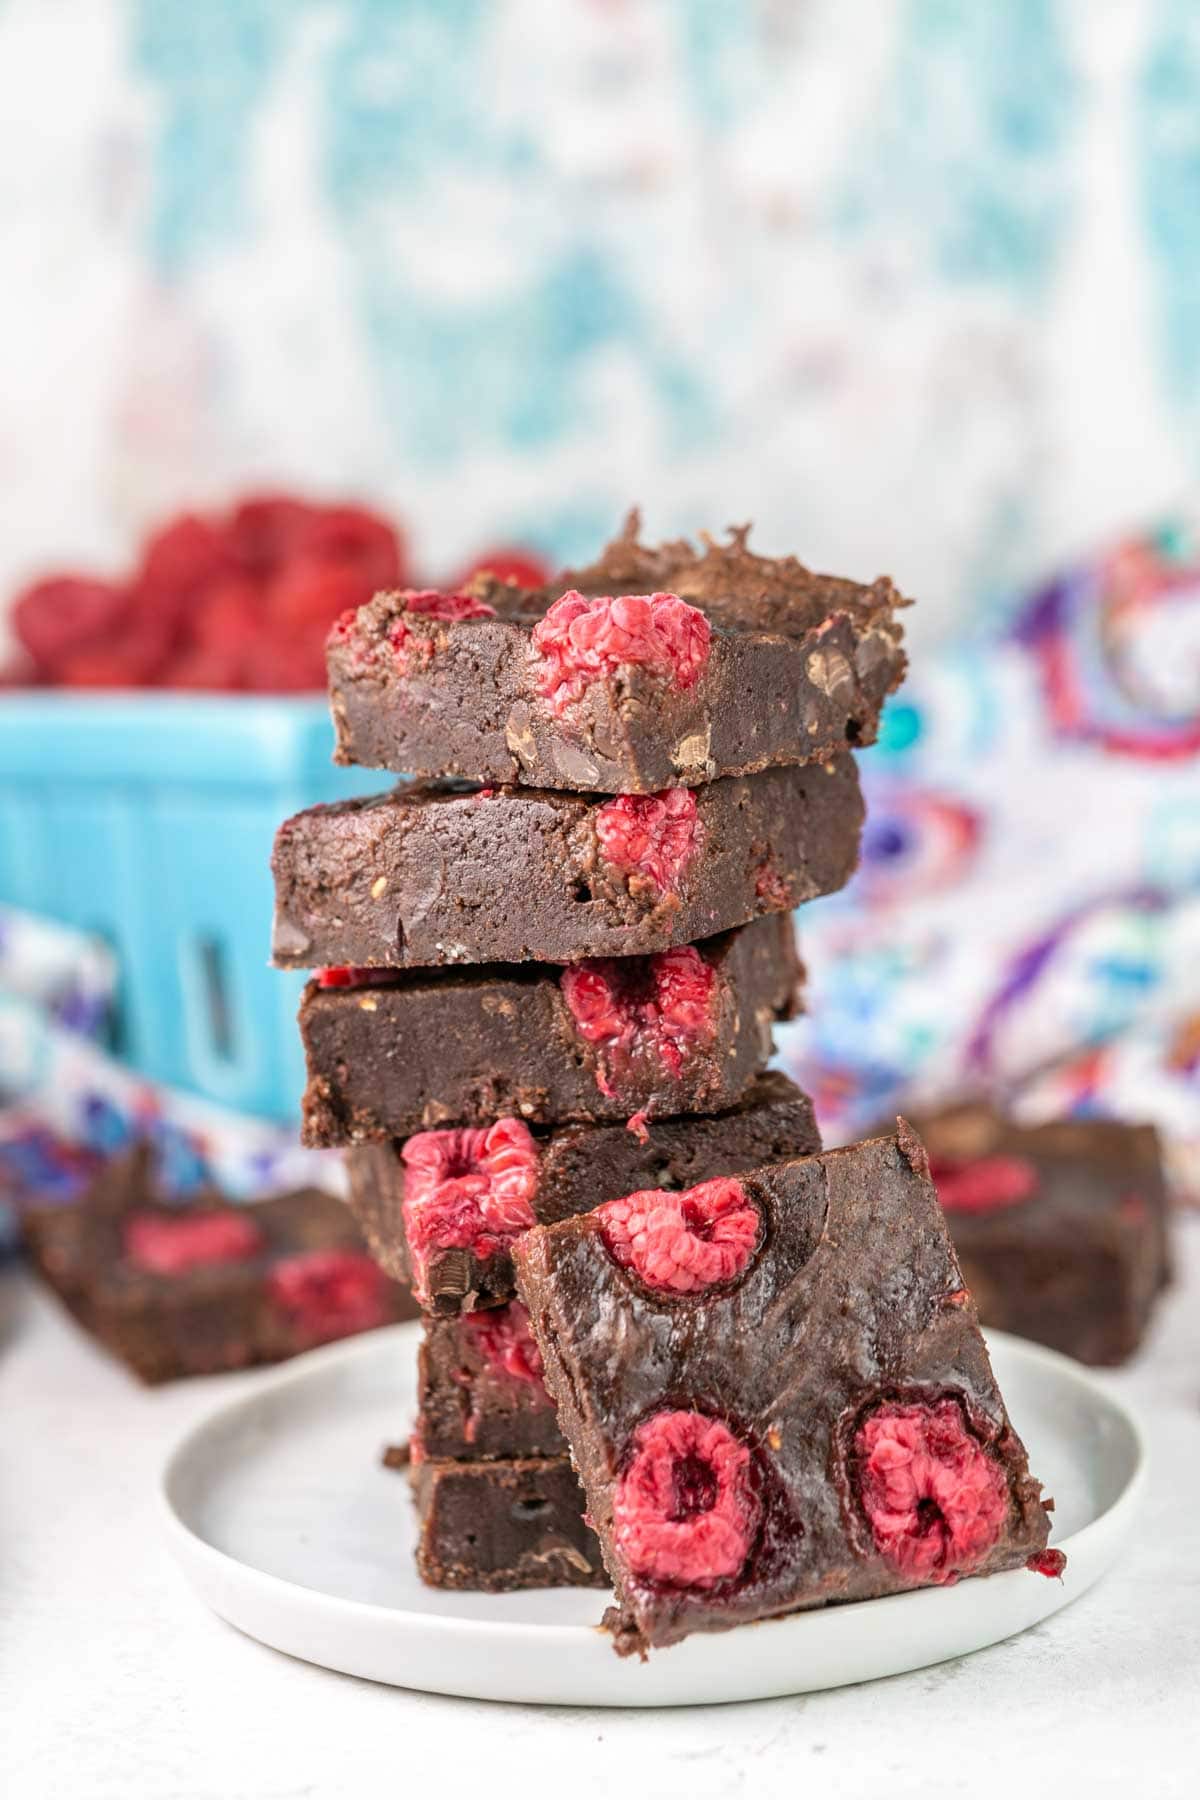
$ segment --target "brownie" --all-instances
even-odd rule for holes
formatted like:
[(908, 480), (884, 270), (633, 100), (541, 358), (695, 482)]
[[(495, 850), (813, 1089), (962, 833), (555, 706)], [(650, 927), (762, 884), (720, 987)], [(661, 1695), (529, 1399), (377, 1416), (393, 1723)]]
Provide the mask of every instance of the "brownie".
[(273, 953), (279, 967), (351, 966), (412, 967), (645, 955), (685, 944), (842, 888), (857, 864), (863, 807), (854, 760), (846, 755), (819, 765), (720, 781), (695, 793), (680, 788), (659, 796), (611, 798), (516, 788), (474, 789), (459, 783), (404, 783), (390, 793), (316, 806), (287, 820), (279, 829), (272, 858), (276, 900)]
[(405, 1288), (387, 1278), (367, 1254), (349, 1211), (335, 1197), (316, 1190), (303, 1190), (244, 1206), (231, 1206), (214, 1192), (169, 1205), (157, 1198), (152, 1153), (141, 1145), (108, 1163), (86, 1194), (77, 1201), (29, 1209), (24, 1218), (26, 1240), (36, 1268), (81, 1324), (147, 1384), (276, 1361), (318, 1344), (416, 1314)]
[(418, 1413), (413, 1437), (423, 1456), (434, 1459), (484, 1460), (568, 1455), (567, 1446), (558, 1428), (555, 1410), (543, 1383), (541, 1357), (530, 1331), (526, 1309), (516, 1300), (509, 1305), (452, 1317), (426, 1317), (418, 1361)]
[(851, 1601), (1029, 1564), (1057, 1574), (1062, 1555), (1046, 1551), (1047, 1513), (1005, 1409), (939, 1208), (921, 1143), (901, 1121), (898, 1135), (708, 1183), (680, 1195), (636, 1196), (525, 1234), (514, 1247), (517, 1278), (618, 1600), (607, 1622), (622, 1653), (833, 1601)]
[(961, 1105), (919, 1124), (931, 1157), (932, 1171), (963, 1272), (983, 1322), (1028, 1337), (1094, 1365), (1116, 1365), (1126, 1360), (1140, 1345), (1159, 1293), (1169, 1277), (1168, 1200), (1155, 1129), (1105, 1120), (1064, 1120), (1031, 1127), (1019, 1127), (985, 1104)]
[(307, 986), (299, 1013), (309, 1075), (303, 1106), (303, 1141), (315, 1147), (399, 1138), (432, 1126), (487, 1123), (508, 1112), (534, 1123), (622, 1120), (641, 1110), (657, 1113), (718, 1109), (738, 1101), (770, 1054), (772, 1023), (795, 1014), (801, 976), (790, 915), (774, 915), (720, 937), (648, 958), (588, 961), (565, 970), (553, 965), (507, 965), (461, 971), (401, 972), (393, 982), (364, 971), (366, 986), (326, 987), (321, 980), (346, 978), (336, 971)]
[[(599, 1201), (647, 1188), (675, 1188), (813, 1151), (821, 1145), (810, 1100), (780, 1073), (761, 1076), (743, 1103), (715, 1116), (650, 1120), (636, 1133), (623, 1126), (570, 1126), (537, 1136), (518, 1118), (502, 1118), (486, 1129), (418, 1133), (403, 1146), (365, 1146), (347, 1155), (351, 1206), (381, 1267), (398, 1279), (409, 1278), (426, 1309), (443, 1316), (506, 1302), (513, 1295), (512, 1241), (534, 1222), (552, 1222), (592, 1208)], [(474, 1192), (463, 1191), (464, 1176)]]
[(483, 580), (467, 594), (387, 593), (343, 618), (331, 633), (328, 664), (338, 761), (403, 771), (583, 791), (644, 794), (780, 765), (814, 761), (874, 740), (882, 701), (904, 675), (897, 609), (906, 604), (886, 577), (868, 586), (810, 572), (793, 557), (769, 560), (748, 551), (746, 529), (731, 531), (729, 544), (641, 546), (636, 515), (593, 567), (563, 573), (551, 588), (534, 592)]
[(420, 1524), (416, 1563), (422, 1580), (434, 1587), (502, 1592), (561, 1586), (605, 1586), (606, 1581), (597, 1541), (584, 1520), (584, 1498), (567, 1455), (479, 1463), (419, 1461), (412, 1468), (412, 1484)]

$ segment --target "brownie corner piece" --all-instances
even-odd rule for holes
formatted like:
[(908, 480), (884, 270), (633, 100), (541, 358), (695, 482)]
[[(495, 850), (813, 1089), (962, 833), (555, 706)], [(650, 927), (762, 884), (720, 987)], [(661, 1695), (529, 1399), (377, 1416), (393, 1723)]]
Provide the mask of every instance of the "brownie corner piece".
[(1046, 1571), (1047, 1513), (1020, 1440), (1009, 1420), (915, 1135), (907, 1131), (666, 1195), (612, 1201), (583, 1216), (528, 1232), (514, 1248), (517, 1281), (616, 1592), (615, 1641), (626, 1652), (834, 1601), (855, 1600), (1025, 1566)]

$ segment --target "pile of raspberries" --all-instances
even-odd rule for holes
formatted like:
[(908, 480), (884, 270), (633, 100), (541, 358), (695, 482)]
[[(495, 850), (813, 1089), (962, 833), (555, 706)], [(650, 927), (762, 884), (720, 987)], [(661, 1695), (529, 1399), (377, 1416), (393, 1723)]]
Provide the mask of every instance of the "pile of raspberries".
[[(379, 515), (355, 504), (323, 504), (277, 494), (248, 497), (223, 514), (180, 513), (146, 539), (137, 567), (122, 581), (63, 572), (35, 581), (15, 597), (10, 617), (18, 655), (0, 673), (0, 685), (306, 692), (325, 688), (325, 639), (333, 621), (380, 590), (414, 584), (404, 534)], [(483, 568), (525, 586), (541, 586), (549, 571), (526, 552), (499, 549), (482, 553), (452, 579), (457, 588)]]

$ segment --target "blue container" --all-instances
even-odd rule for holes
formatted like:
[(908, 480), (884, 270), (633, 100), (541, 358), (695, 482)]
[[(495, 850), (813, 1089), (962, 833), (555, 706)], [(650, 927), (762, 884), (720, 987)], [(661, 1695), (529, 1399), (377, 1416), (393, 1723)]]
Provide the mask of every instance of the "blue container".
[(117, 953), (121, 974), (117, 1052), (140, 1072), (250, 1113), (286, 1120), (297, 1116), (304, 1069), (294, 1016), (303, 977), (275, 972), (268, 966), (272, 894), (269, 858), (274, 831), (285, 816), (317, 801), (378, 789), (395, 778), (334, 769), (328, 708), (322, 699), (154, 694), (97, 696), (33, 692), (0, 696), (0, 900), (71, 924), (104, 938)]

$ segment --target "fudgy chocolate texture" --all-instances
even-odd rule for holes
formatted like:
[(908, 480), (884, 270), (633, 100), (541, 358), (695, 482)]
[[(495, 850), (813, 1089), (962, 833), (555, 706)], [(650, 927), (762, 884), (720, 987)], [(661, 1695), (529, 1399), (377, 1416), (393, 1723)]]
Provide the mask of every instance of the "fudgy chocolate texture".
[(1140, 1345), (1158, 1295), (1169, 1278), (1168, 1202), (1157, 1135), (1152, 1127), (1097, 1120), (1066, 1120), (1021, 1128), (985, 1105), (967, 1104), (919, 1122), (963, 1274), (984, 1323), (1028, 1337), (1091, 1364), (1113, 1366), (1126, 1360)]
[(277, 1361), (323, 1342), (417, 1314), (406, 1289), (388, 1279), (367, 1256), (352, 1218), (340, 1201), (318, 1190), (300, 1191), (235, 1208), (214, 1193), (169, 1206), (158, 1199), (150, 1150), (144, 1145), (111, 1161), (80, 1201), (27, 1210), (23, 1220), (27, 1246), (39, 1272), (85, 1329), (147, 1383)]
[(283, 823), (272, 858), (276, 895), (273, 957), (284, 968), (335, 965), (409, 967), (506, 961), (568, 962), (582, 958), (649, 954), (682, 945), (843, 887), (856, 865), (863, 810), (854, 759), (844, 756), (826, 764), (722, 781), (676, 798), (686, 817), (638, 818), (629, 809), (654, 810), (656, 801), (607, 800), (527, 789), (473, 790), (454, 784), (408, 784), (386, 795), (317, 806)]
[[(1021, 1565), (1045, 1548), (1048, 1520), (1026, 1454), (1007, 1417), (917, 1139), (902, 1125), (898, 1135), (740, 1176), (733, 1195), (723, 1183), (681, 1198), (684, 1211), (673, 1238), (668, 1208), (643, 1237), (629, 1236), (628, 1208), (613, 1208), (527, 1232), (513, 1250), (522, 1297), (545, 1362), (545, 1378), (582, 1480), (618, 1604), (607, 1620), (621, 1652), (768, 1616)], [(708, 1270), (724, 1277), (680, 1292), (679, 1282)], [(656, 1579), (645, 1568), (676, 1570), (673, 1578)], [(718, 1227), (686, 1223), (708, 1214)]]
[(509, 1305), (448, 1318), (426, 1318), (418, 1362), (418, 1412), (414, 1436), (424, 1458), (471, 1461), (568, 1455), (567, 1446), (558, 1428), (555, 1411), (544, 1384), (540, 1354), (530, 1332), (525, 1308), (516, 1300)]
[[(741, 1104), (713, 1116), (650, 1119), (643, 1139), (622, 1125), (594, 1126), (571, 1125), (535, 1138), (538, 1156), (537, 1183), (529, 1206), (538, 1223), (557, 1221), (591, 1209), (599, 1202), (646, 1187), (677, 1188), (814, 1151), (821, 1144), (810, 1100), (784, 1076), (773, 1071), (758, 1078)], [(347, 1154), (351, 1206), (380, 1267), (399, 1280), (412, 1279), (405, 1225), (405, 1174), (396, 1146), (383, 1145), (358, 1148)], [(426, 1276), (429, 1310), (442, 1315), (505, 1303), (514, 1295), (511, 1244), (484, 1255), (453, 1245), (431, 1255)]]
[[(303, 1104), (303, 1141), (312, 1146), (335, 1146), (398, 1138), (442, 1125), (480, 1125), (510, 1113), (533, 1124), (624, 1120), (641, 1109), (657, 1114), (720, 1109), (739, 1100), (771, 1053), (772, 1024), (795, 1013), (801, 976), (790, 915), (774, 915), (665, 959), (632, 959), (615, 972), (617, 1009), (610, 1029), (591, 1015), (578, 1016), (570, 1001), (571, 980), (556, 966), (530, 965), (405, 974), (391, 986), (333, 989), (308, 984), (299, 1013), (309, 1078)], [(682, 962), (699, 997), (679, 1010), (672, 997)]]
[[(905, 664), (896, 610), (906, 603), (885, 577), (868, 586), (812, 573), (793, 558), (760, 558), (747, 549), (745, 529), (731, 531), (729, 544), (641, 546), (633, 513), (624, 532), (591, 568), (564, 572), (552, 588), (534, 593), (483, 581), (471, 591), (497, 615), (441, 619), (410, 608), (401, 594), (381, 594), (332, 638), (328, 662), (338, 761), (411, 772), (584, 791), (651, 793), (677, 784), (696, 786), (726, 775), (815, 760), (874, 740), (882, 701), (902, 678)], [(553, 603), (572, 589), (589, 597), (669, 592), (702, 612), (712, 629), (702, 668), (682, 682), (662, 668), (620, 661), (559, 710), (546, 697), (546, 658), (540, 654), (535, 629)]]
[(562, 1586), (604, 1586), (606, 1581), (598, 1544), (584, 1520), (584, 1497), (567, 1456), (474, 1463), (418, 1461), (411, 1472), (419, 1523), (416, 1563), (422, 1580), (433, 1587), (503, 1592)]

